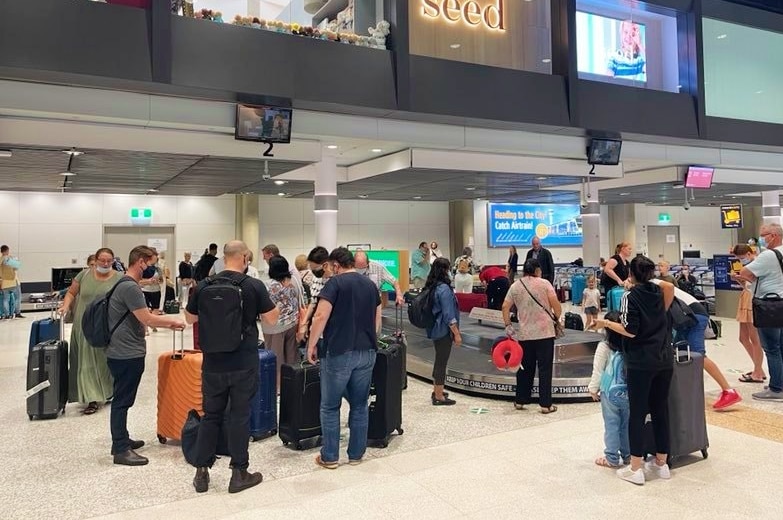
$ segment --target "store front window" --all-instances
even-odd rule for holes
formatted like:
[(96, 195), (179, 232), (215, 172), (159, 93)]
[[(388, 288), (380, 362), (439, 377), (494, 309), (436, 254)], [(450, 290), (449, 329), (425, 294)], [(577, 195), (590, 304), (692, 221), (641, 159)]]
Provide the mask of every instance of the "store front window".
[(705, 99), (706, 114), (709, 116), (779, 124), (783, 124), (783, 103), (780, 98), (780, 90), (783, 83), (783, 34), (712, 19), (703, 18), (703, 47)]
[(584, 79), (678, 93), (682, 88), (678, 55), (678, 37), (676, 12), (638, 2), (629, 2), (618, 0), (577, 0), (576, 27), (577, 31), (577, 65), (579, 78)]
[(238, 26), (366, 47), (385, 49), (390, 25), (383, 20), (382, 3), (375, 0), (177, 0), (171, 0), (172, 11), (178, 14), (220, 23), (228, 23)]
[(409, 0), (410, 54), (497, 67), (551, 74), (551, 23), (550, 0)]

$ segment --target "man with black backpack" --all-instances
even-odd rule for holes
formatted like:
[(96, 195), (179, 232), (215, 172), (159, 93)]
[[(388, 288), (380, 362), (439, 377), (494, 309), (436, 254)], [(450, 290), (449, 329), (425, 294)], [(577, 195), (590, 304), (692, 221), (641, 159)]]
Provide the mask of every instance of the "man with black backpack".
[(232, 473), (228, 491), (233, 494), (262, 483), (262, 473), (248, 473), (249, 459), (248, 455), (250, 403), (259, 386), (258, 337), (257, 318), (273, 326), (277, 321), (280, 311), (271, 300), (263, 283), (244, 274), (248, 261), (249, 250), (244, 242), (235, 240), (224, 245), (225, 270), (200, 282), (188, 302), (186, 309), (186, 321), (190, 324), (199, 322), (199, 342), (203, 353), (202, 386), (204, 416), (199, 429), (195, 455), (197, 471), (193, 483), (197, 493), (207, 492), (209, 483), (209, 468), (214, 464), (218, 437), (229, 401), (228, 434)]
[[(130, 439), (127, 427), (128, 410), (133, 406), (144, 369), (146, 353), (145, 327), (167, 327), (174, 330), (184, 330), (185, 324), (178, 316), (152, 314), (148, 308), (139, 282), (145, 269), (157, 261), (157, 255), (153, 249), (145, 246), (136, 246), (130, 253), (126, 276), (120, 279), (106, 296), (105, 310), (100, 319), (101, 323), (92, 323), (98, 329), (92, 335), (90, 324), (83, 323), (84, 332), (102, 340), (90, 343), (96, 346), (108, 345), (106, 353), (108, 366), (114, 380), (110, 422), (113, 460), (114, 464), (133, 466), (147, 465), (148, 459), (134, 452), (143, 446), (144, 442)], [(94, 315), (89, 306), (84, 317)], [(96, 300), (95, 305), (102, 303)]]

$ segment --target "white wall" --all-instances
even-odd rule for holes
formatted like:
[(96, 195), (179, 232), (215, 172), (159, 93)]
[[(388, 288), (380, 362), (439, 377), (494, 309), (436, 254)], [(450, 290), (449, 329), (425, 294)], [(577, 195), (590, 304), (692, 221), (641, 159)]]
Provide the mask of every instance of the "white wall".
[[(412, 251), (423, 241), (437, 241), (443, 252), (449, 251), (449, 202), (414, 202), (341, 200), (339, 204), (338, 221), (338, 244), (343, 245), (359, 243), (370, 243), (374, 249), (406, 249)], [(313, 199), (285, 199), (273, 197), (260, 197), (259, 203), (260, 233), (259, 242), (262, 246), (272, 243), (279, 247), (282, 255), (292, 262), (298, 254), (307, 254), (315, 245)]]
[[(85, 265), (87, 256), (102, 246), (103, 225), (129, 225), (129, 210), (134, 207), (150, 207), (153, 211), (153, 225), (175, 226), (176, 258), (181, 258), (185, 251), (191, 251), (197, 259), (210, 242), (222, 244), (235, 236), (235, 198), (230, 195), (219, 197), (186, 197), (12, 192), (0, 192), (0, 242), (9, 245), (22, 262), (19, 278), (24, 282), (51, 280), (51, 267), (71, 266), (75, 257), (79, 265)], [(118, 255), (127, 261), (128, 251), (116, 251)]]
[[(508, 259), (508, 248), (488, 248), (488, 236), (487, 201), (474, 201), (474, 244), (473, 249), (474, 257), (479, 264), (505, 265)], [(551, 252), (555, 263), (569, 263), (578, 258), (582, 257), (582, 247), (550, 247)], [(520, 262), (523, 263), (530, 244), (517, 245)], [(601, 234), (604, 235), (604, 216), (601, 220)]]
[(692, 207), (687, 211), (679, 206), (648, 206), (635, 204), (636, 240), (635, 249), (647, 255), (649, 251), (647, 240), (647, 227), (658, 225), (658, 213), (668, 213), (672, 220), (666, 225), (679, 226), (680, 230), (680, 244), (682, 250), (700, 250), (703, 258), (709, 258), (716, 254), (726, 254), (730, 247), (734, 245), (735, 234), (731, 229), (721, 229), (720, 207)]

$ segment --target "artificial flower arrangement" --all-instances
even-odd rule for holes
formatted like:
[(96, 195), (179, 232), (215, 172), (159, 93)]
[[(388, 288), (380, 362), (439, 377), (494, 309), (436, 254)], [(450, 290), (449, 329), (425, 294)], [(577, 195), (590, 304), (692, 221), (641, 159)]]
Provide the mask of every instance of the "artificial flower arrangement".
[[(244, 17), (240, 15), (236, 15), (231, 23), (234, 25), (305, 37), (354, 45), (371, 48), (386, 49), (386, 41), (390, 31), (390, 23), (384, 20), (380, 22), (374, 27), (368, 29), (368, 35), (358, 35), (354, 33), (340, 30), (337, 23), (333, 22), (323, 29), (293, 23), (289, 24), (279, 20), (267, 20), (256, 17)], [(222, 13), (207, 9), (203, 9), (196, 13), (196, 18), (223, 23)]]

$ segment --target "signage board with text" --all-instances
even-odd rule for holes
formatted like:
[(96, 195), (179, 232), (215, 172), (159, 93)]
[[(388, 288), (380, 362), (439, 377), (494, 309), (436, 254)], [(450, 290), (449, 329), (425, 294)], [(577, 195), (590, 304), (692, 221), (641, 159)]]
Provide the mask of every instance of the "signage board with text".
[(581, 246), (583, 241), (582, 228), (582, 222), (579, 205), (529, 204), (488, 203), (488, 241), (490, 247), (506, 247), (512, 245), (528, 245), (534, 237), (538, 236), (544, 247), (559, 246)]
[(721, 205), (720, 209), (721, 211), (721, 225), (723, 229), (738, 229), (743, 227), (742, 205), (736, 204), (729, 205)]
[[(400, 251), (378, 250), (373, 251), (371, 250), (366, 252), (369, 259), (379, 263), (388, 269), (391, 274), (397, 279), (400, 279)], [(387, 283), (385, 283), (379, 288), (383, 291), (391, 291), (395, 289)]]

